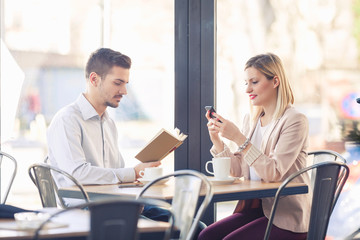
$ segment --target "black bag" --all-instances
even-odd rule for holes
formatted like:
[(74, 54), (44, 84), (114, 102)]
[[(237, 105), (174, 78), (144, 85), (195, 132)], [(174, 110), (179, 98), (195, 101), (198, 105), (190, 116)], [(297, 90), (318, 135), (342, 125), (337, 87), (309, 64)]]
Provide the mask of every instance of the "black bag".
[(14, 214), (20, 212), (35, 212), (37, 211), (33, 211), (24, 209), (9, 205), (5, 204), (0, 204), (0, 218), (14, 218)]

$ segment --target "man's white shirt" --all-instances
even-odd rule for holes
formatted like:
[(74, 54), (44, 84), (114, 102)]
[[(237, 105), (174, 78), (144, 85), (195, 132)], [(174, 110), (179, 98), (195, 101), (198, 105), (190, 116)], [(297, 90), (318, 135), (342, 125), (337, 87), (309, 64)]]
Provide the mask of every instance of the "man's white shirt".
[[(49, 158), (51, 165), (55, 166), (67, 172), (73, 176), (83, 184), (108, 184), (122, 182), (130, 182), (135, 180), (135, 172), (133, 168), (124, 168), (125, 164), (118, 148), (118, 134), (115, 124), (106, 111), (101, 118), (94, 108), (82, 93), (76, 101), (60, 110), (54, 117), (47, 131), (48, 150)], [(67, 186), (69, 185), (63, 177), (58, 174), (54, 174), (56, 182), (61, 186)]]

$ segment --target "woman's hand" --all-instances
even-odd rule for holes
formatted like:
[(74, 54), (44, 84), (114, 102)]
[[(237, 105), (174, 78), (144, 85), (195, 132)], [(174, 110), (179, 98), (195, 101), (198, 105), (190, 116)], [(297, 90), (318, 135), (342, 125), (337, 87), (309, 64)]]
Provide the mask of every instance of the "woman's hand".
[(210, 117), (210, 111), (207, 111), (207, 112), (205, 116), (208, 120), (208, 121), (207, 125), (211, 141), (221, 141), (219, 134), (219, 132), (217, 128), (216, 128), (214, 124), (215, 124), (215, 120)]
[(210, 111), (207, 111), (206, 115), (205, 115), (208, 120), (207, 126), (208, 128), (210, 139), (212, 142), (215, 148), (217, 153), (219, 153), (223, 151), (224, 149), (224, 145), (219, 135), (219, 132), (215, 125), (215, 120), (210, 117)]
[[(230, 140), (234, 142), (239, 146), (243, 144), (245, 142), (246, 138), (241, 132), (237, 126), (232, 122), (224, 118), (218, 114), (216, 113), (212, 113), (214, 114), (212, 115), (216, 117), (215, 119), (211, 119), (210, 118), (209, 123), (211, 121), (211, 130), (213, 133), (217, 133), (218, 138), (220, 136), (219, 135)], [(208, 127), (209, 129), (209, 124), (208, 122)]]

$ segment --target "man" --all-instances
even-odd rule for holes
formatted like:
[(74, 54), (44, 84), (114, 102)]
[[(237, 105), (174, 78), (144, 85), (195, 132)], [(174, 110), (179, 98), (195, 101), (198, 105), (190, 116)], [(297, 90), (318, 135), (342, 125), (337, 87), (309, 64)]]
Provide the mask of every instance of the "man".
[[(86, 66), (86, 91), (80, 95), (76, 101), (60, 110), (53, 118), (47, 132), (49, 161), (53, 165), (69, 173), (83, 184), (109, 184), (123, 182), (131, 182), (140, 177), (138, 172), (147, 167), (155, 167), (160, 165), (160, 162), (141, 163), (132, 168), (124, 168), (124, 161), (117, 147), (118, 139), (117, 129), (114, 122), (109, 116), (106, 110), (108, 106), (114, 108), (118, 107), (120, 101), (127, 92), (126, 86), (129, 82), (129, 72), (131, 65), (131, 60), (128, 56), (124, 55), (119, 52), (106, 48), (101, 48), (91, 54)], [(60, 175), (55, 175), (56, 182), (61, 186), (67, 186), (67, 180)]]

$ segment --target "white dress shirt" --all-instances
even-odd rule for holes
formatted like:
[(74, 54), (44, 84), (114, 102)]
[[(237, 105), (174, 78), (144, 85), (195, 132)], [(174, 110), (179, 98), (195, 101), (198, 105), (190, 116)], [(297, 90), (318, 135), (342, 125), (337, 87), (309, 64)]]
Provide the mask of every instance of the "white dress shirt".
[[(130, 182), (135, 180), (135, 172), (133, 168), (124, 168), (124, 161), (118, 149), (118, 136), (116, 126), (106, 111), (101, 118), (94, 108), (85, 97), (82, 93), (76, 101), (60, 110), (54, 117), (47, 131), (49, 159), (51, 164), (69, 173), (83, 184), (109, 184), (121, 182)], [(57, 183), (61, 186), (68, 186), (69, 184), (62, 176), (54, 174)]]

